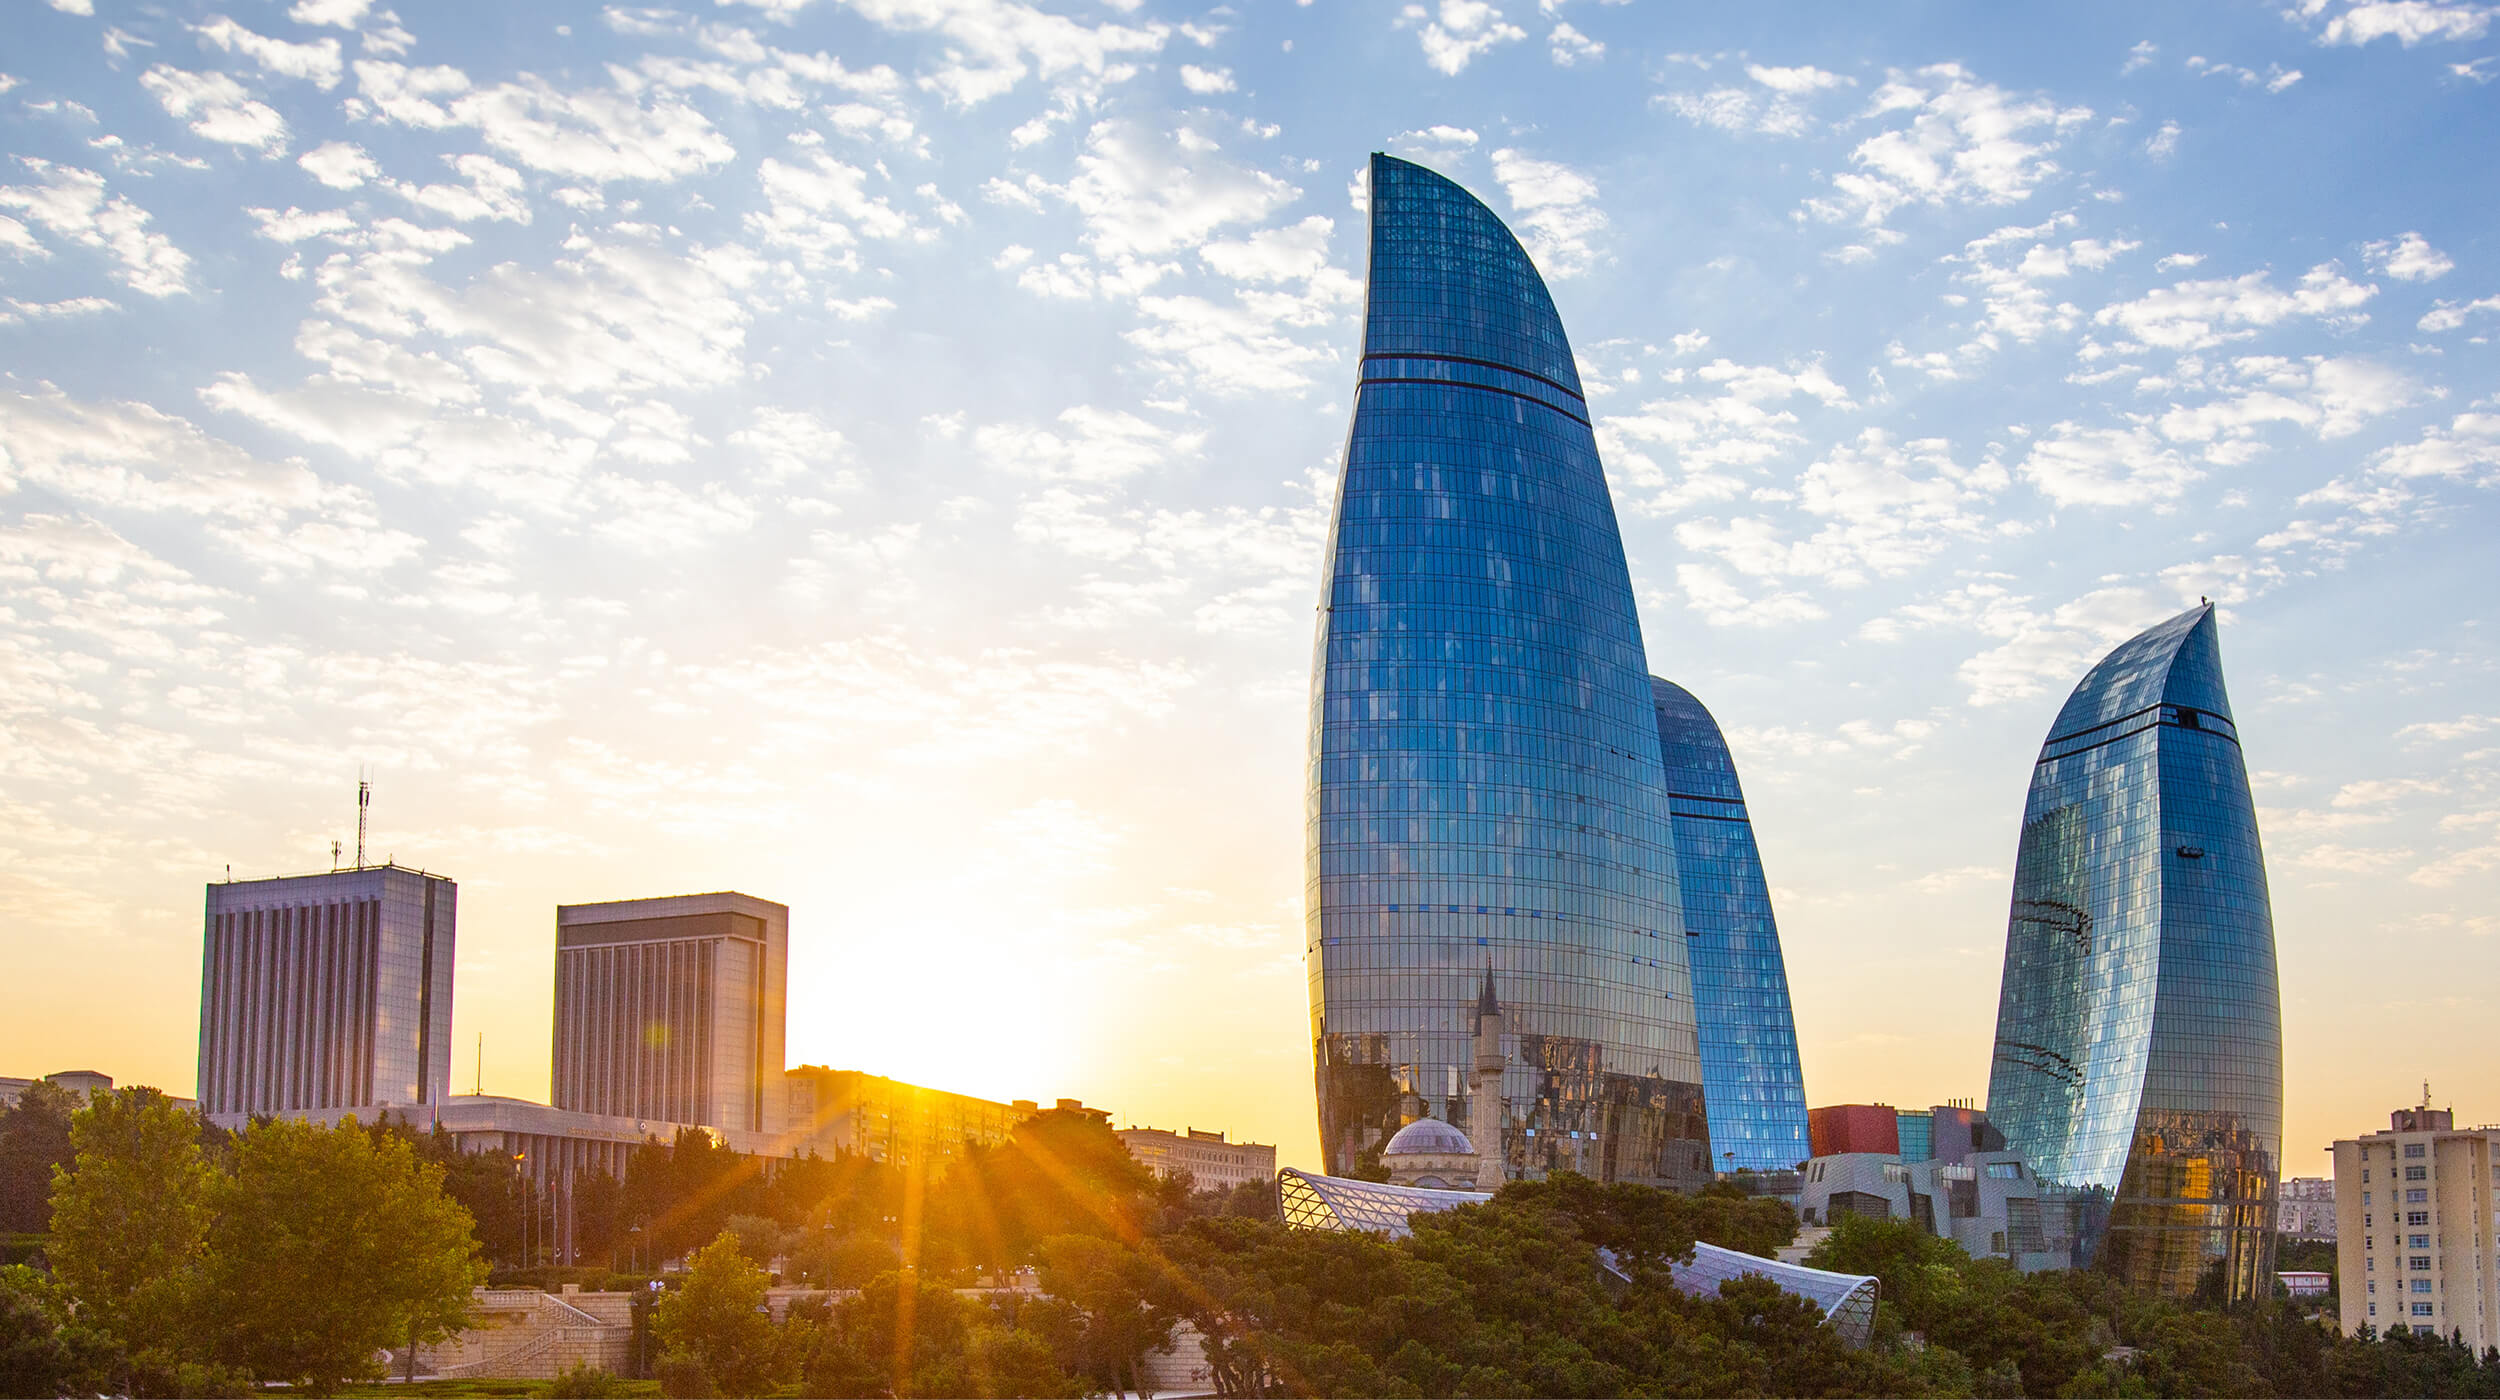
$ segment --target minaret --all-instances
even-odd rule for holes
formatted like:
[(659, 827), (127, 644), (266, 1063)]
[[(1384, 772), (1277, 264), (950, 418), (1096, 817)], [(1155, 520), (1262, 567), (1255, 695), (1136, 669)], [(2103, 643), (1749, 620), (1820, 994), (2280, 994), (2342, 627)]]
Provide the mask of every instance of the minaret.
[(1506, 1178), (1503, 1127), (1502, 1081), (1506, 1061), (1502, 1046), (1504, 1018), (1495, 990), (1491, 966), (1488, 961), (1474, 1019), (1475, 1045), (1474, 1069), (1470, 1082), (1470, 1119), (1468, 1135), (1477, 1152), (1476, 1190), (1498, 1192)]

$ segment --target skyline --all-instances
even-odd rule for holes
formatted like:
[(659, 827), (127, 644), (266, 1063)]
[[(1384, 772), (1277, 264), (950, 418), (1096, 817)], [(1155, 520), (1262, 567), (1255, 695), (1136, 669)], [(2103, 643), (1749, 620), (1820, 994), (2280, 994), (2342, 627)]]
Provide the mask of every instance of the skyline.
[(1653, 663), (1727, 727), (1778, 911), (1810, 1103), (1983, 1096), (2023, 782), (2060, 698), (2102, 650), (2206, 594), (2220, 602), (2276, 901), (2286, 1032), (2286, 1175), (2431, 1081), (2470, 1118), (2500, 1118), (2477, 1068), (2487, 999), (2418, 980), (2490, 985), (2500, 857), (2486, 562), (2495, 462), (2492, 199), (2472, 157), (2496, 146), (2488, 13), (2438, 2), (2040, 15), (2022, 36), (1970, 31), (1948, 11), (1803, 26), (1589, 3), (1206, 10), (878, 0), (606, 12), (239, 2), (157, 16), (104, 0), (29, 10), (0, 98), (0, 453), (3, 945), (45, 1003), (0, 1029), (0, 1063), (189, 1087), (205, 880), (317, 868), (352, 827), (354, 770), (377, 768), (375, 849), (462, 883), (452, 1085), (468, 1087), (482, 1029), (489, 1092), (545, 1095), (555, 904), (737, 888), (792, 906), (791, 1056), (997, 1098), (1079, 1096), (1138, 1121), (1221, 1127), (1315, 1164), (1300, 948), (1300, 753), (1320, 540), (1353, 379), (1363, 234), (1347, 184), (1375, 148), (1442, 167), (1523, 232), (1576, 336)]

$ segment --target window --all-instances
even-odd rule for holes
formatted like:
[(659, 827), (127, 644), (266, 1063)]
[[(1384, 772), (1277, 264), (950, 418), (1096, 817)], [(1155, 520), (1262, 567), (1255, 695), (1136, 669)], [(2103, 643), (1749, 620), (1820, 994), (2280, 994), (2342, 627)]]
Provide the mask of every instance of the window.
[(2406, 1202), (2410, 1204), (2427, 1202), (2427, 1190), (2423, 1188), (2408, 1188), (2405, 1194)]
[(2410, 1260), (2410, 1268), (2419, 1271), (2428, 1271), (2431, 1266), (2431, 1256), (2423, 1255), (2421, 1256), (2412, 1256)]
[(2419, 1317), (2427, 1317), (2433, 1315), (2433, 1305), (2425, 1302), (2412, 1303), (2411, 1310), (2412, 1315)]
[(2374, 1256), (2365, 1256), (2365, 1271), (2374, 1271), (2375, 1267), (2375, 1260)]
[(2372, 1193), (2365, 1190), (2362, 1194), (2362, 1201), (2365, 1206), (2371, 1205)]
[(2361, 1178), (2364, 1183), (2369, 1182), (2371, 1178), (2369, 1169), (2365, 1168), (2361, 1174)]
[(2417, 1159), (2425, 1156), (2425, 1145), (2420, 1143), (2413, 1143), (2404, 1145), (2403, 1156), (2409, 1159)]
[(2430, 1244), (2430, 1237), (2426, 1234), (2415, 1234), (2408, 1237), (2408, 1246), (2415, 1248), (2428, 1248)]
[(2406, 1166), (2404, 1170), (2404, 1178), (2407, 1182), (2424, 1181), (2427, 1177), (2427, 1166)]
[(2369, 1315), (2374, 1316), (2376, 1315), (2376, 1307), (2375, 1303), (2368, 1304)]
[(2418, 1294), (2429, 1294), (2432, 1290), (2432, 1280), (2425, 1278), (2410, 1279), (2410, 1292)]
[(2407, 1226), (2429, 1225), (2429, 1213), (2425, 1211), (2407, 1212), (2406, 1221)]
[(1994, 1179), (2021, 1179), (2021, 1168), (2017, 1162), (1996, 1162), (1987, 1164), (1987, 1175)]

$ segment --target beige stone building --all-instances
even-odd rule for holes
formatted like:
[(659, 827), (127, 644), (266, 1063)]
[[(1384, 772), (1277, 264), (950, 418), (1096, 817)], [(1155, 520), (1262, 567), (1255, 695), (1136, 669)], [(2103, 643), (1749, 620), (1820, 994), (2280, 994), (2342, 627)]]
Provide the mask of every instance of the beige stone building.
[(2341, 1328), (2349, 1335), (2368, 1325), (2383, 1334), (2401, 1327), (2445, 1336), (2457, 1334), (2477, 1353), (2500, 1343), (2500, 1256), (2495, 1256), (2495, 1210), (2500, 1201), (2500, 1127), (2454, 1128), (2452, 1112), (2424, 1106), (2394, 1111), (2389, 1130), (2333, 1144)]
[(1277, 1149), (1271, 1144), (1229, 1141), (1226, 1134), (1189, 1128), (1179, 1132), (1149, 1127), (1130, 1127), (1115, 1130), (1133, 1158), (1165, 1178), (1187, 1171), (1198, 1189), (1229, 1189), (1247, 1182), (1264, 1183), (1274, 1179)]

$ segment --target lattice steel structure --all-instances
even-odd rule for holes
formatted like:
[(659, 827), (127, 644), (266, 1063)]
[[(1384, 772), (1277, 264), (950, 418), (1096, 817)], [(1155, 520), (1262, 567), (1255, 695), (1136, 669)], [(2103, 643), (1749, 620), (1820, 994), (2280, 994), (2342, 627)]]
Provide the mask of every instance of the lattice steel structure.
[(2205, 1287), (2234, 1300), (2272, 1288), (2275, 1201), (2281, 1153), (2282, 1055), (2276, 956), (2259, 834), (2238, 735), (2225, 690), (2211, 605), (2186, 612), (2121, 645), (2086, 675), (2060, 712), (2035, 766), (2017, 855), (1988, 1114), (2045, 1183), (2062, 1188), (2076, 1202), (2078, 1254), (2136, 1285), (2180, 1295)]
[(1731, 753), (1715, 719), (1695, 697), (1670, 681), (1653, 676), (1650, 681), (1666, 776), (1666, 793), (1686, 928), (1713, 1167), (1719, 1170), (1787, 1171), (1812, 1156), (1798, 1045), (1779, 936), (1763, 867)]
[(1544, 282), (1496, 216), (1455, 184), (1421, 167), (1376, 154), (1370, 168), (1371, 241), (1364, 345), (1315, 648), (1309, 752), (1307, 944), (1321, 1142), (1327, 1168), (1341, 1175), (1404, 1123), (1425, 1116), (1474, 1125), (1468, 1011), (1487, 966), (1499, 981), (1507, 1022), (1498, 1147), (1509, 1176), (1572, 1169), (1594, 1178), (1692, 1186), (1708, 1176), (1708, 1139), (1690, 976), (1645, 654), (1620, 537), (1570, 349)]
[[(1295, 1229), (1371, 1231), (1395, 1239), (1412, 1235), (1411, 1216), (1492, 1201), (1490, 1193), (1427, 1189), (1317, 1175), (1286, 1167), (1277, 1173), (1283, 1224)], [(1692, 1261), (1669, 1264), (1673, 1285), (1691, 1295), (1715, 1294), (1724, 1282), (1755, 1275), (1811, 1302), (1822, 1312), (1823, 1320), (1852, 1345), (1863, 1345), (1871, 1335), (1879, 1286), (1875, 1277), (1843, 1274), (1782, 1262), (1698, 1242)], [(1619, 1277), (1629, 1279), (1609, 1251), (1598, 1251), (1600, 1263)]]

